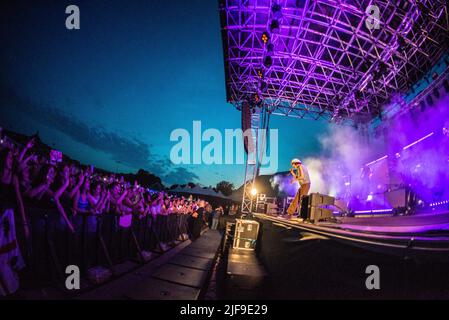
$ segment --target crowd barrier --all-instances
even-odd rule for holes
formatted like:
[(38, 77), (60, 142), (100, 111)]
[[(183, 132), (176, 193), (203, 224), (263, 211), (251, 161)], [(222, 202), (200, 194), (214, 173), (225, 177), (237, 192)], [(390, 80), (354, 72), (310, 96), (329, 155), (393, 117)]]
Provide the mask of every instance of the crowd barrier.
[(29, 275), (28, 279), (37, 280), (41, 283), (53, 282), (64, 283), (65, 276), (65, 268), (69, 265), (75, 265), (79, 267), (82, 276), (87, 274), (89, 269), (101, 266), (110, 270), (113, 275), (116, 271), (115, 267), (123, 262), (131, 260), (139, 263), (145, 263), (153, 253), (162, 253), (180, 242), (188, 239), (190, 215), (174, 214), (166, 216), (159, 215), (155, 216), (149, 215), (143, 217), (133, 216), (129, 227), (121, 227), (120, 216), (111, 214), (94, 215), (90, 214), (79, 214), (70, 218), (76, 232), (71, 232), (59, 213), (55, 210), (27, 209), (30, 225), (31, 235), (26, 241), (19, 223), (16, 227), (17, 235), (26, 266), (25, 273)]

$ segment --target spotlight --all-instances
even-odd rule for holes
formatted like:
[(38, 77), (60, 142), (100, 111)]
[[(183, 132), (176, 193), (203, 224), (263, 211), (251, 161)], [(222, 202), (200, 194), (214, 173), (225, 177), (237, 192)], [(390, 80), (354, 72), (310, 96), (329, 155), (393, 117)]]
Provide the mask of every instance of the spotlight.
[(370, 194), (368, 195), (366, 200), (368, 201), (372, 201), (373, 197), (373, 196), (374, 195)]
[(447, 78), (443, 83), (444, 88), (447, 94), (448, 92), (449, 94), (449, 81)]
[(401, 154), (400, 156), (400, 153), (396, 153), (395, 156), (396, 158), (400, 158)]
[(420, 107), (421, 111), (424, 111), (426, 107), (425, 102), (426, 101), (422, 100), (420, 102)]
[(434, 88), (433, 93), (433, 94), (437, 100), (438, 99), (440, 98), (440, 94), (438, 88)]
[(257, 194), (257, 190), (254, 186), (251, 190), (251, 194), (252, 196), (256, 196)]
[(270, 37), (268, 33), (269, 32), (264, 31), (266, 32), (263, 32), (262, 37), (261, 36), (262, 41), (266, 44), (270, 39)]
[(272, 10), (273, 16), (274, 18), (279, 19), (282, 17), (281, 6), (279, 4), (275, 4), (272, 6)]
[(264, 58), (264, 62), (263, 63), (266, 68), (270, 68), (272, 66), (273, 62), (272, 58), (271, 56), (267, 56)]
[(272, 20), (271, 24), (270, 25), (270, 31), (273, 33), (278, 33), (280, 30), (280, 25), (278, 20)]

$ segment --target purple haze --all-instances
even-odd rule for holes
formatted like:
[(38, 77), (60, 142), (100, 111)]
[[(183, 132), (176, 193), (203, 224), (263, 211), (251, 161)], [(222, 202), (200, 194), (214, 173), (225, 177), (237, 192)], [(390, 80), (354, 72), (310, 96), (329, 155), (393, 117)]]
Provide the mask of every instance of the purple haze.
[[(449, 99), (447, 95), (432, 105), (423, 110), (415, 108), (406, 115), (395, 117), (384, 124), (376, 136), (365, 134), (363, 130), (349, 127), (333, 126), (328, 133), (320, 138), (323, 152), (317, 157), (302, 159), (309, 171), (312, 182), (311, 192), (319, 192), (350, 200), (353, 205), (354, 209), (369, 209), (392, 208), (383, 194), (390, 188), (399, 188), (406, 185), (416, 192), (419, 198), (428, 203), (441, 200), (449, 199), (449, 189), (446, 184), (449, 179)], [(292, 197), (298, 188), (297, 184), (290, 185), (290, 177), (280, 174), (274, 176), (271, 181), (273, 186), (278, 185), (280, 191)], [(362, 166), (382, 157), (388, 155), (385, 159), (369, 165), (372, 175), (370, 179), (362, 178)], [(403, 148), (417, 140), (428, 135), (433, 132), (431, 136), (405, 150)], [(372, 200), (367, 202), (368, 194), (372, 194)]]

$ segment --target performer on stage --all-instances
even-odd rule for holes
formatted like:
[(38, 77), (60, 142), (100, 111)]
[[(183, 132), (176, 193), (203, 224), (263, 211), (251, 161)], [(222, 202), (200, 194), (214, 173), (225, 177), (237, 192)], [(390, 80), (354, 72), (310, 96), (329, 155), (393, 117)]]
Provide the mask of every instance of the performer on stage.
[(307, 195), (310, 189), (311, 183), (308, 171), (306, 167), (302, 163), (300, 160), (295, 158), (291, 161), (292, 167), (290, 171), (294, 178), (291, 182), (299, 181), (300, 187), (297, 192), (287, 211), (290, 217), (297, 212), (298, 206), (300, 211), (302, 198)]

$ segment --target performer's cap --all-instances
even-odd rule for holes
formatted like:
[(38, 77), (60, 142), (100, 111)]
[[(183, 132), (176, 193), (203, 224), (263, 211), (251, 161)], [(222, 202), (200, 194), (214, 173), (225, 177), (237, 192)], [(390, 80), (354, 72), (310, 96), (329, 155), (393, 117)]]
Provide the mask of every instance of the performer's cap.
[(292, 160), (291, 163), (292, 164), (302, 164), (302, 162), (298, 159), (296, 158)]

